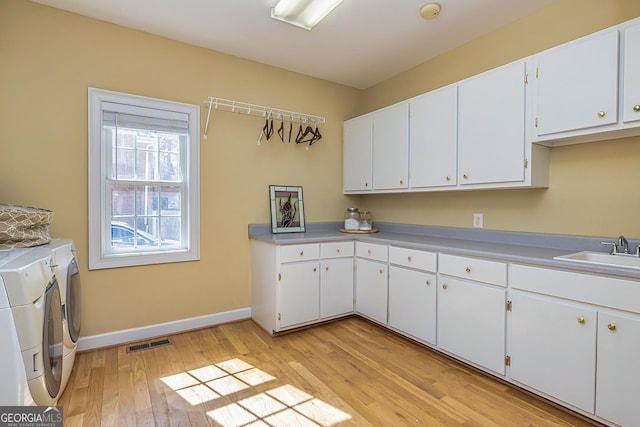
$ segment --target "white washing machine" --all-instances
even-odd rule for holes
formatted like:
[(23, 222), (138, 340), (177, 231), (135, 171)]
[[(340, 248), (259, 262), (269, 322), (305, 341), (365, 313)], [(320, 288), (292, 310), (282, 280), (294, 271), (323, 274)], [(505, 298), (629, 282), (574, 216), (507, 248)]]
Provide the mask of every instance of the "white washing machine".
[(59, 285), (55, 277), (50, 248), (46, 245), (21, 250), (7, 257), (8, 260), (0, 265), (0, 277), (4, 284), (14, 322), (30, 393), (35, 403), (42, 406), (54, 406), (60, 393), (63, 365), (63, 327), (62, 306)]
[[(35, 405), (28, 386), (22, 354), (19, 343), (9, 301), (5, 290), (4, 281), (0, 275), (0, 377), (2, 380), (0, 383), (0, 406), (18, 406)], [(6, 262), (9, 257), (15, 254), (11, 251), (0, 251), (0, 268)]]
[(80, 330), (80, 276), (75, 255), (76, 251), (72, 239), (54, 239), (48, 246), (51, 251), (54, 273), (59, 283), (61, 296), (63, 321), (63, 357), (61, 385), (58, 398), (61, 396), (68, 382), (74, 364)]

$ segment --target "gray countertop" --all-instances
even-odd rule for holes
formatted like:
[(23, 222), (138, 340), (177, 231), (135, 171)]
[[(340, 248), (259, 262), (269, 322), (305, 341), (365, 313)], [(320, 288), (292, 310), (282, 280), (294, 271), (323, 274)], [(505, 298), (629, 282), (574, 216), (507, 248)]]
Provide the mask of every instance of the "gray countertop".
[[(640, 269), (605, 266), (568, 261), (556, 260), (555, 256), (586, 250), (606, 253), (606, 248), (599, 243), (603, 241), (613, 241), (617, 238), (510, 232), (490, 230), (408, 225), (378, 222), (373, 226), (381, 231), (370, 234), (352, 234), (339, 232), (342, 223), (322, 223), (308, 224), (306, 233), (294, 233), (272, 234), (269, 226), (263, 224), (249, 225), (249, 238), (279, 245), (313, 243), (347, 240), (384, 244), (450, 254), (487, 258), (508, 262), (520, 263), (635, 279), (640, 279)], [(629, 241), (634, 248), (639, 242)]]

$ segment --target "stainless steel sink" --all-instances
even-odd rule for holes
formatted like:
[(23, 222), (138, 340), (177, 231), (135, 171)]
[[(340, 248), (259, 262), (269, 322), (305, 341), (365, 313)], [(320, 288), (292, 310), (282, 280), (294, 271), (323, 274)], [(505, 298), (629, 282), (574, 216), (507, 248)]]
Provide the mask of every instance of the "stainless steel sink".
[(640, 259), (637, 255), (623, 254), (610, 255), (610, 254), (599, 252), (583, 251), (581, 252), (573, 253), (554, 257), (554, 259), (601, 265), (609, 266), (640, 269)]

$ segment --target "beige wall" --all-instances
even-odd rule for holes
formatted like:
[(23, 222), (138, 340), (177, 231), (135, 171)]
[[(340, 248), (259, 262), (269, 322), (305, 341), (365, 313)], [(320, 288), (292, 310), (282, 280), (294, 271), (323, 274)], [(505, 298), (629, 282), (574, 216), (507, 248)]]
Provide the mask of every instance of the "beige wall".
[[(51, 230), (53, 236), (74, 238), (81, 266), (83, 331), (84, 336), (248, 307), (250, 303), (247, 224), (270, 222), (268, 184), (303, 185), (307, 221), (338, 220), (350, 202), (341, 193), (342, 121), (355, 112), (358, 90), (90, 19), (23, 0), (0, 0), (0, 203), (24, 204), (54, 209), (55, 217)], [(324, 138), (309, 150), (272, 139), (258, 147), (256, 143), (263, 122), (261, 118), (223, 112), (214, 113), (208, 139), (201, 142), (201, 262), (195, 262), (93, 271), (87, 271), (87, 86), (199, 104), (209, 95), (324, 116), (328, 122), (321, 128)], [(203, 110), (202, 127), (206, 117)]]
[[(415, 68), (364, 92), (131, 30), (21, 0), (0, 0), (0, 202), (40, 206), (55, 210), (52, 236), (73, 238), (78, 248), (83, 286), (82, 307), (84, 336), (247, 307), (250, 303), (247, 223), (269, 223), (267, 186), (274, 183), (304, 186), (307, 221), (338, 221), (349, 204), (371, 209), (378, 221), (469, 227), (473, 211), (485, 213), (485, 228), (509, 230), (612, 236), (623, 233), (630, 237), (640, 237), (640, 186), (636, 184), (640, 146), (640, 137), (552, 149), (551, 188), (543, 190), (519, 190), (346, 197), (342, 195), (342, 121), (597, 30), (640, 15), (640, 3), (636, 0), (562, 0), (549, 8)], [(255, 142), (263, 123), (257, 118), (222, 112), (214, 113), (208, 140), (201, 143), (202, 261), (96, 271), (87, 271), (87, 86), (197, 104), (210, 95), (325, 116), (324, 139), (309, 151), (273, 140), (258, 147)]]
[[(472, 213), (484, 213), (484, 227), (490, 229), (615, 237), (622, 233), (629, 237), (640, 238), (640, 187), (639, 183), (640, 137), (622, 139), (555, 148), (551, 150), (550, 173), (550, 189), (507, 190), (362, 196), (359, 200), (360, 207), (372, 210), (376, 220), (458, 227), (472, 227)], [(359, 104), (358, 115), (454, 82), (487, 70), (633, 18), (640, 16), (640, 0), (601, 1), (597, 0), (560, 0), (547, 8), (458, 48), (364, 91)]]

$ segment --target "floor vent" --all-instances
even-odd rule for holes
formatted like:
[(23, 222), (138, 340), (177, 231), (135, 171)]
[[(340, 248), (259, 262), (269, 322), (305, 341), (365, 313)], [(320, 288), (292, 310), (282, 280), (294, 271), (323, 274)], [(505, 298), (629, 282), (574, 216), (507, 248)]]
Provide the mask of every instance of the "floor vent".
[(136, 344), (128, 345), (126, 349), (126, 353), (130, 353), (148, 349), (172, 344), (172, 340), (170, 338), (166, 338), (160, 340), (142, 343)]

